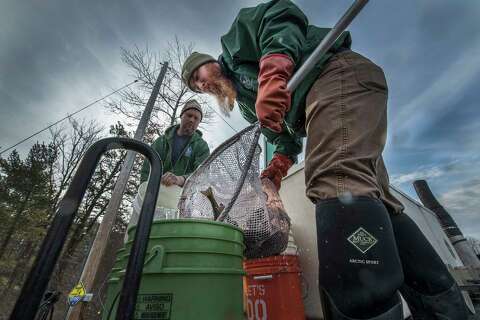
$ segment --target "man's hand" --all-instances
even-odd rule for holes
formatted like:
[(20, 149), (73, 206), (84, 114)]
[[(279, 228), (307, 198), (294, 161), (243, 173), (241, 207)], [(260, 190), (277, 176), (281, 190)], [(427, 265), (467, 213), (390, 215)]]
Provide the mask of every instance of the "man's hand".
[(293, 161), (287, 156), (276, 152), (274, 156), (268, 165), (261, 174), (261, 178), (268, 178), (273, 182), (277, 189), (277, 191), (280, 190), (282, 178), (286, 176), (289, 168), (293, 165)]
[(290, 93), (287, 88), (287, 83), (293, 72), (294, 68), (294, 64), (292, 60), (288, 55), (282, 54), (270, 54), (263, 57), (260, 61), (260, 68), (258, 78), (258, 90), (256, 102), (256, 111), (257, 117), (261, 125), (268, 128), (273, 131), (279, 133), (282, 131), (282, 125), (285, 114), (290, 110), (291, 100)]
[(177, 176), (174, 174), (170, 172), (166, 172), (162, 177), (161, 182), (163, 185), (168, 186), (176, 185), (180, 187), (182, 187), (185, 182), (185, 178), (182, 176)]

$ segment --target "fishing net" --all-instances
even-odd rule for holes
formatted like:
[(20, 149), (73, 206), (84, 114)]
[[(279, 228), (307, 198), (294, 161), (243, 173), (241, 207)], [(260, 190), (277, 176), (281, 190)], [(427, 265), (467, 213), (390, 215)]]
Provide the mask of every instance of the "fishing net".
[(260, 128), (257, 123), (246, 128), (225, 142), (216, 149), (212, 153), (186, 181), (178, 206), (181, 218), (201, 218), (222, 221), (242, 229), (244, 233), (246, 249), (245, 254), (247, 258), (253, 258), (264, 257), (278, 254), (284, 250), (288, 243), (288, 236), (290, 225), (290, 220), (284, 209), (277, 192), (271, 182), (267, 179), (260, 180), (259, 158), (261, 150), (258, 144), (260, 133)]

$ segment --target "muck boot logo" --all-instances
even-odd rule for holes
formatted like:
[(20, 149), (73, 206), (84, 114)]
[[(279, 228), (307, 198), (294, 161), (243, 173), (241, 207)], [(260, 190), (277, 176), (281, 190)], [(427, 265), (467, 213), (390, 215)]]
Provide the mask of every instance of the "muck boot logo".
[(352, 244), (360, 251), (363, 253), (365, 253), (370, 249), (378, 242), (376, 238), (369, 233), (364, 229), (361, 226), (360, 228), (356, 230), (353, 234), (349, 236), (347, 240)]

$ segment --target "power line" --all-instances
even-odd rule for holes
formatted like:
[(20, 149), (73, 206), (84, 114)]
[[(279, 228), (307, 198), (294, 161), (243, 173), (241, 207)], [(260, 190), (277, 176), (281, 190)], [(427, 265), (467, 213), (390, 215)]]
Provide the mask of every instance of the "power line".
[(235, 133), (238, 133), (238, 130), (237, 130), (231, 126), (229, 122), (225, 121), (227, 120), (225, 119), (212, 107), (208, 104), (206, 105), (219, 116)]
[[(0, 151), (0, 155), (9, 150), (13, 148), (44, 131), (74, 115), (101, 101), (118, 92), (122, 90), (139, 81), (139, 79), (137, 79), (133, 81), (116, 90), (105, 96), (93, 102), (82, 108), (71, 114), (70, 114), (63, 118), (57, 121), (51, 125), (39, 131), (24, 139), (12, 146), (2, 151)], [(152, 74), (157, 73), (155, 72), (161, 69), (159, 68), (153, 72), (152, 73)], [(170, 67), (167, 68), (172, 70), (174, 70)], [(163, 67), (163, 63), (159, 63), (162, 65)]]
[[(15, 144), (3, 150), (0, 150), (0, 155), (12, 149), (33, 137), (47, 130), (61, 122), (86, 109), (107, 98), (122, 90), (139, 81), (139, 78), (129, 83), (101, 98), (96, 100), (93, 102), (72, 113), (48, 126), (40, 130), (21, 140)], [(239, 131), (232, 127), (228, 121), (217, 112), (214, 108), (207, 104), (207, 106), (219, 116), (221, 120), (225, 122), (236, 134)], [(174, 68), (167, 67), (172, 70)], [(157, 70), (151, 73), (154, 74)]]
[(84, 110), (109, 97), (122, 90), (139, 81), (138, 79), (135, 80), (129, 83), (101, 98), (96, 100), (93, 102), (72, 113), (48, 126), (46, 128), (42, 129), (23, 139), (17, 143), (5, 149), (0, 151), (0, 155), (4, 153), (9, 150), (10, 150), (24, 142), (37, 135), (45, 131), (59, 123)]

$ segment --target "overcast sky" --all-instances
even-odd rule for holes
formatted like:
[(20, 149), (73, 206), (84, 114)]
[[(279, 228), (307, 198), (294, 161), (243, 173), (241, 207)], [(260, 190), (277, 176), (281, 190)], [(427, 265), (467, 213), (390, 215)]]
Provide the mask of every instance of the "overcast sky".
[[(365, 55), (384, 68), (389, 85), (389, 134), (385, 155), (392, 183), (411, 196), (416, 197), (410, 182), (424, 177), (444, 205), (453, 215), (465, 234), (480, 237), (480, 111), (478, 107), (480, 72), (480, 30), (478, 23), (480, 4), (477, 0), (407, 0), (403, 1), (371, 1), (350, 27), (353, 38), (353, 49)], [(62, 0), (1, 0), (0, 5), (0, 146), (5, 149), (27, 135), (80, 108), (132, 80), (128, 70), (120, 61), (120, 48), (144, 47), (148, 45), (152, 50), (161, 51), (175, 34), (184, 42), (195, 42), (195, 49), (217, 56), (220, 52), (219, 37), (227, 31), (240, 7), (256, 5), (257, 1), (233, 1), (137, 0), (133, 1), (99, 0), (68, 1)], [(331, 27), (352, 2), (343, 0), (304, 0), (295, 2), (306, 12), (311, 24)], [(205, 129), (205, 136), (210, 145), (215, 146), (235, 133), (218, 118), (215, 125)], [(107, 126), (117, 119), (99, 105), (77, 117), (95, 118)], [(245, 124), (237, 114), (229, 120), (234, 128), (241, 129)], [(27, 149), (35, 140), (22, 146)]]

